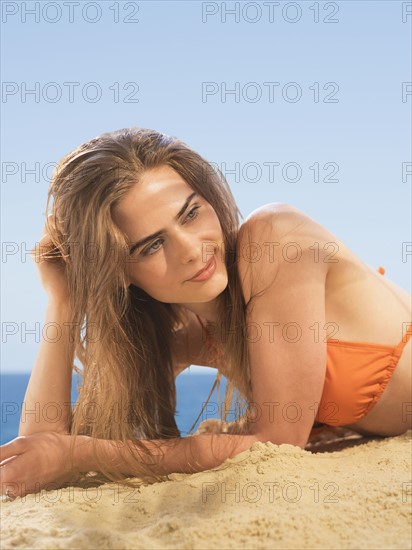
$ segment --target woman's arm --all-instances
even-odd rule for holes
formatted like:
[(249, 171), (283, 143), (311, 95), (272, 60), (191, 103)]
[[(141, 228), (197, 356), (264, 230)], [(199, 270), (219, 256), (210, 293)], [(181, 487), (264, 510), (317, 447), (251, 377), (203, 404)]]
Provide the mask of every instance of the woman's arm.
[(46, 329), (42, 331), (42, 339), (34, 367), (32, 371), (22, 407), (18, 436), (25, 436), (40, 432), (52, 431), (67, 434), (71, 415), (71, 388), (73, 357), (74, 357), (73, 346), (69, 341), (69, 328), (71, 320), (69, 305), (65, 301), (48, 300), (45, 323)]
[[(256, 411), (256, 420), (251, 425), (251, 432), (276, 444), (286, 443), (305, 447), (312, 429), (323, 389), (326, 371), (325, 297), (326, 279), (330, 265), (327, 258), (333, 237), (311, 218), (289, 205), (276, 203), (257, 210), (242, 226), (238, 237), (239, 255), (239, 273), (247, 307), (246, 324), (251, 327), (248, 343), (253, 400)], [(261, 255), (257, 261), (248, 262), (243, 249), (251, 245), (259, 246)]]
[(58, 433), (67, 433), (72, 413), (71, 404), (71, 387), (74, 346), (69, 340), (71, 319), (69, 294), (66, 273), (66, 259), (47, 230), (54, 225), (54, 217), (49, 214), (43, 229), (43, 235), (31, 251), (31, 256), (34, 262), (42, 285), (48, 297), (45, 324), (42, 331), (42, 339), (36, 360), (31, 375), (22, 407), (18, 436), (23, 436), (50, 431)]
[[(180, 438), (153, 440), (140, 440), (152, 455), (144, 454), (136, 447), (136, 451), (140, 460), (153, 466), (157, 474), (164, 475), (172, 473), (194, 473), (214, 468), (225, 461), (250, 448), (253, 443), (260, 439), (255, 435), (203, 434)], [(117, 441), (98, 439), (96, 443), (98, 455), (106, 457), (105, 465), (110, 471), (132, 476), (139, 474), (132, 462), (122, 443)], [(85, 436), (79, 436), (79, 440), (75, 447), (74, 458), (74, 465), (77, 471), (83, 472), (90, 471), (98, 471), (98, 465), (94, 457), (92, 438)], [(133, 441), (128, 442), (133, 446)]]
[[(130, 460), (130, 456), (122, 442), (99, 439), (93, 441), (91, 437), (79, 435), (75, 438), (74, 455), (70, 454), (74, 436), (49, 431), (24, 437), (19, 437), (0, 447), (0, 493), (23, 497), (27, 494), (36, 493), (44, 489), (50, 490), (65, 484), (78, 481), (81, 473), (100, 471), (95, 457), (93, 445), (97, 445), (96, 451), (100, 460), (104, 460), (106, 469), (113, 474), (122, 474), (128, 477), (141, 477), (142, 469)], [(203, 435), (167, 440), (144, 440), (144, 445), (152, 456), (136, 447), (138, 463), (151, 465), (152, 472), (158, 475), (167, 475), (171, 473), (195, 473), (216, 467), (226, 460), (248, 449), (258, 439), (252, 435), (239, 436), (225, 435)]]

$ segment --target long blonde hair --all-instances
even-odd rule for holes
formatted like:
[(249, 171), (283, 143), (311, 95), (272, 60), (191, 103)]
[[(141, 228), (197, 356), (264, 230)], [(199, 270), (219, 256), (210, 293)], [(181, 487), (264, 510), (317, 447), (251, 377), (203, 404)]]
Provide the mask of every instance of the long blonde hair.
[[(135, 465), (133, 471), (141, 472), (142, 479), (153, 481), (165, 479), (150, 468), (150, 458), (142, 461), (140, 451), (147, 452), (138, 439), (164, 439), (181, 437), (175, 420), (176, 392), (172, 359), (172, 337), (181, 320), (177, 311), (170, 304), (157, 301), (135, 285), (128, 286), (125, 274), (129, 243), (112, 218), (113, 209), (139, 180), (147, 170), (163, 166), (171, 167), (198, 193), (212, 205), (219, 219), (223, 233), (228, 283), (220, 298), (219, 317), (226, 328), (221, 347), (228, 373), (223, 415), (225, 421), (236, 389), (236, 418), (251, 395), (245, 319), (245, 305), (238, 274), (236, 248), (240, 213), (228, 184), (222, 173), (179, 139), (154, 130), (141, 128), (127, 128), (103, 134), (86, 142), (61, 159), (54, 172), (47, 198), (46, 213), (46, 227), (52, 241), (65, 260), (72, 316), (72, 338), (74, 354), (82, 365), (82, 369), (72, 367), (81, 376), (78, 399), (72, 412), (69, 433), (73, 435), (87, 435), (93, 438), (122, 441)], [(95, 481), (118, 481), (129, 486), (136, 486), (125, 474), (114, 474), (107, 470), (104, 457), (95, 455), (100, 467)], [(220, 399), (220, 372), (217, 378)]]

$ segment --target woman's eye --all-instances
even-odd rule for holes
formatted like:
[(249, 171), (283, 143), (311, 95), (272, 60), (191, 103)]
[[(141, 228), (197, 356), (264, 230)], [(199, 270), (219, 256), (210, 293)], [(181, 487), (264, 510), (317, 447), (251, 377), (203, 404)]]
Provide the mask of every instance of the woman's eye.
[(158, 249), (159, 248), (154, 248), (156, 244), (157, 244), (164, 239), (158, 239), (151, 245), (142, 252), (142, 255), (150, 255), (150, 252), (153, 248), (154, 250), (155, 253)]
[[(153, 244), (149, 246), (149, 247), (142, 251), (142, 255), (144, 256), (149, 255), (156, 252), (159, 248), (154, 246), (159, 243), (161, 241), (163, 241), (163, 239), (157, 239), (157, 240), (153, 242)], [(189, 212), (186, 217), (185, 220), (189, 220), (190, 221), (195, 219), (198, 215), (197, 210), (201, 207), (199, 206), (194, 206)]]
[[(196, 211), (200, 208), (200, 206), (196, 206), (190, 210), (187, 216), (187, 218), (192, 219), (196, 218), (198, 214), (197, 213)], [(193, 216), (191, 216), (192, 213), (196, 214)]]

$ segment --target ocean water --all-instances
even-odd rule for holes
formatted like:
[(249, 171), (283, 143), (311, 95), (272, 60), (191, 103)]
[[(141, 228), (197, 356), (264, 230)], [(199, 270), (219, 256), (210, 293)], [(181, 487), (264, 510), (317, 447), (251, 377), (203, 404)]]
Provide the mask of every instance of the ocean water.
[[(199, 415), (212, 387), (216, 377), (216, 373), (194, 374), (183, 372), (176, 378), (177, 402), (175, 418), (182, 437), (186, 436)], [(18, 436), (18, 430), (23, 402), (30, 375), (31, 374), (4, 374), (0, 376), (1, 423), (0, 428), (0, 444), (2, 445)], [(218, 409), (218, 397), (216, 387), (211, 397), (196, 425), (194, 431), (203, 420), (210, 418), (219, 418)], [(73, 375), (71, 402), (73, 405), (77, 398), (77, 375)], [(223, 399), (227, 380), (222, 376), (221, 383), (221, 398)]]

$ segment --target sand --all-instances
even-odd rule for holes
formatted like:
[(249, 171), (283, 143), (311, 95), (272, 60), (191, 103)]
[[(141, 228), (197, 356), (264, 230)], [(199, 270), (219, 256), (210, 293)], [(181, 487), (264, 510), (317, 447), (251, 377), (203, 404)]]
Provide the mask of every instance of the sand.
[(134, 490), (112, 483), (88, 489), (70, 487), (2, 502), (2, 550), (14, 548), (58, 549), (280, 549), (408, 549), (412, 547), (412, 473), (411, 469), (412, 429), (404, 434), (394, 437), (370, 439), (351, 434), (330, 437), (323, 435), (304, 450), (290, 445), (274, 445), (270, 443), (255, 443), (251, 448), (211, 470), (194, 474), (172, 474), (169, 481), (147, 485)]

